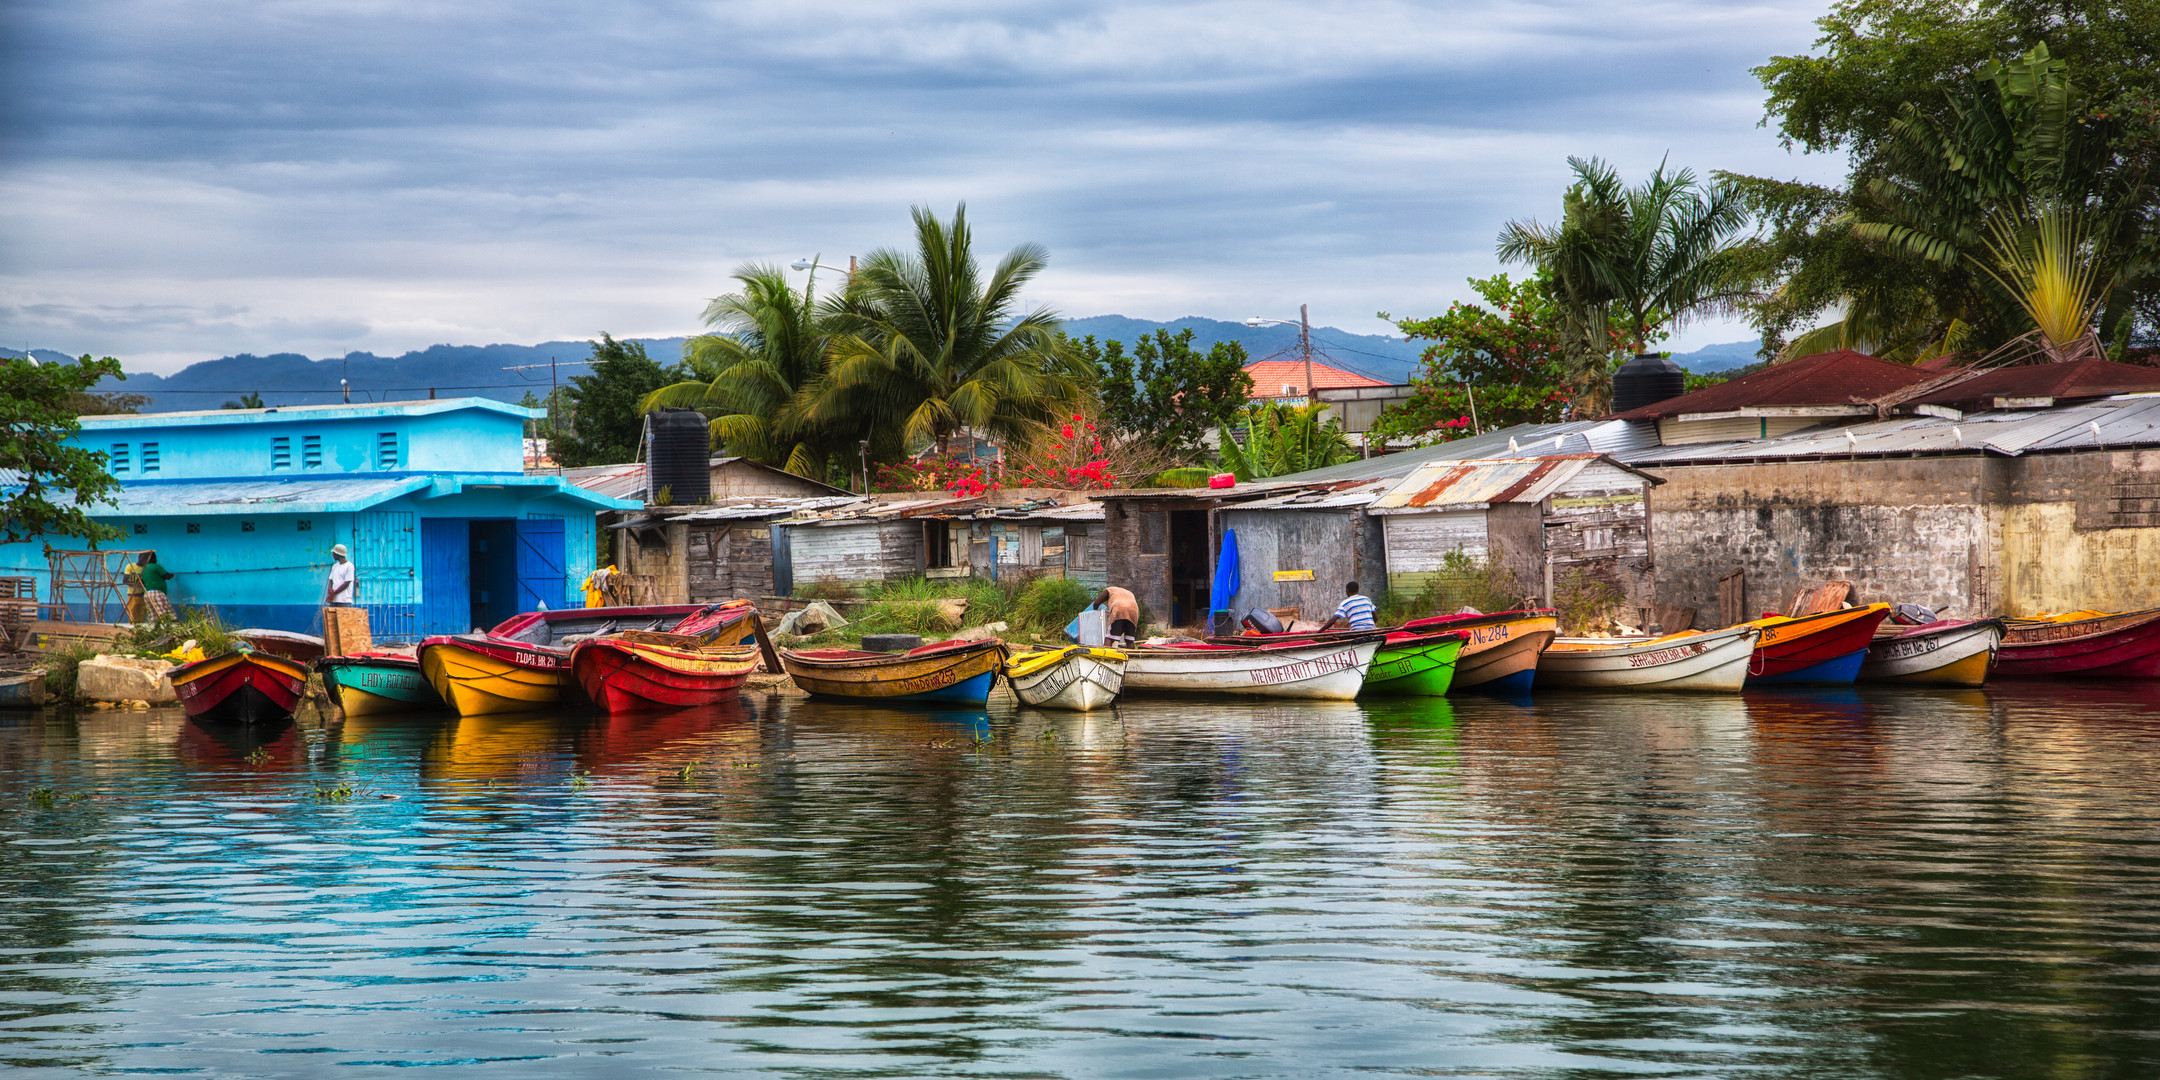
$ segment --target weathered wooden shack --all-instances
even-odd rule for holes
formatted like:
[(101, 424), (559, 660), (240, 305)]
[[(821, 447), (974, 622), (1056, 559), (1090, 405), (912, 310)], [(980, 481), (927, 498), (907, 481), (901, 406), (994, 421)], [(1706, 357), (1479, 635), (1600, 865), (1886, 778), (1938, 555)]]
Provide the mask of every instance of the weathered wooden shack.
[(865, 501), (831, 512), (773, 522), (774, 565), (773, 582), (776, 595), (790, 595), (805, 587), (822, 584), (845, 586), (924, 575), (929, 568), (924, 514), (980, 506), (982, 501), (941, 496), (918, 499)]
[(1288, 488), (1240, 485), (1230, 489), (1127, 489), (1094, 496), (1104, 505), (1105, 576), (1108, 583), (1131, 589), (1151, 620), (1168, 625), (1202, 626), (1210, 613), (1213, 572), (1222, 533), (1221, 512), (1225, 509), (1286, 492)]
[(1055, 499), (1045, 499), (1017, 505), (983, 506), (922, 514), (927, 576), (934, 578), (974, 576), (1002, 580), (1026, 580), (1045, 577), (1066, 577), (1098, 590), (1105, 582), (1104, 506), (1091, 502), (1068, 504)]
[(834, 511), (869, 500), (845, 494), (810, 498), (735, 498), (696, 508), (662, 508), (626, 515), (613, 525), (613, 564), (633, 581), (638, 602), (673, 604), (702, 603), (774, 594), (773, 522)]
[(1214, 598), (1217, 606), (1234, 610), (1298, 608), (1303, 618), (1315, 618), (1333, 610), (1344, 594), (1344, 583), (1355, 580), (1367, 592), (1378, 593), (1386, 584), (1383, 530), (1379, 521), (1364, 511), (1395, 485), (1393, 480), (1379, 480), (1296, 488), (1218, 510), (1224, 531), (1236, 535), (1239, 558), (1239, 590), (1234, 598)]
[(1657, 479), (1600, 453), (1562, 456), (1433, 462), (1420, 467), (1371, 504), (1368, 512), (1382, 521), (1388, 587), (1407, 591), (1423, 587), (1444, 565), (1448, 554), (1458, 551), (1481, 563), (1498, 563), (1511, 573), (1524, 592), (1552, 601), (1556, 584), (1577, 570), (1619, 587), (1631, 608), (1648, 609), (1655, 603), (1648, 495)]

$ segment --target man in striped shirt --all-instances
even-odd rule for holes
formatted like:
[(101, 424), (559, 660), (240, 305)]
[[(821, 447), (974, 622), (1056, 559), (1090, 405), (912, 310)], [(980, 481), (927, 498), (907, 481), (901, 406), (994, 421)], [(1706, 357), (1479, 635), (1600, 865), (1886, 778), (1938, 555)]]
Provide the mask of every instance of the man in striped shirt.
[(1358, 583), (1353, 581), (1346, 584), (1346, 597), (1338, 606), (1332, 618), (1322, 629), (1327, 631), (1343, 624), (1354, 630), (1375, 629), (1375, 606), (1369, 598), (1361, 594)]

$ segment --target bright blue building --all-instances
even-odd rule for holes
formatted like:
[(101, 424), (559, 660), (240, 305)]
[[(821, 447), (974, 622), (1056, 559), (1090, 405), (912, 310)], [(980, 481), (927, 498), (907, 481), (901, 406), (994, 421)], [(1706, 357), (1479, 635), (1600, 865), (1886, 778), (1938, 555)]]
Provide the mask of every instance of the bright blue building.
[[(486, 399), (466, 399), (85, 417), (76, 443), (106, 455), (109, 471), (125, 485), (115, 504), (96, 508), (93, 516), (125, 534), (105, 547), (150, 548), (176, 575), (169, 594), (179, 606), (214, 606), (228, 624), (319, 633), (321, 596), (334, 544), (347, 544), (357, 570), (357, 602), (368, 609), (375, 637), (394, 640), (488, 626), (520, 611), (569, 606), (594, 563), (596, 512), (641, 506), (569, 485), (557, 476), (524, 473), (523, 423), (541, 412)], [(0, 545), (0, 575), (33, 574), (49, 597), (43, 542)], [(49, 537), (55, 547), (81, 546)]]

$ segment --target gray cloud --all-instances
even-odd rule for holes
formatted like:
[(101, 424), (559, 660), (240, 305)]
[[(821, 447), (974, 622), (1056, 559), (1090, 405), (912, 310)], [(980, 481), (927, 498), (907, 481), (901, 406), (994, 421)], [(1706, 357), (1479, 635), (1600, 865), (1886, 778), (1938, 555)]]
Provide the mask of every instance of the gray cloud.
[(232, 351), (387, 352), (434, 343), (682, 333), (738, 262), (824, 252), (828, 259), (904, 241), (908, 205), (968, 202), (984, 245), (1041, 240), (1054, 254), (1036, 297), (1070, 313), (1234, 317), (1310, 304), (1324, 322), (1374, 332), (1373, 311), (1426, 312), (1465, 294), (1464, 276), (1493, 272), (1492, 236), (1507, 218), (1554, 214), (1568, 153), (1602, 154), (1638, 175), (1669, 152), (1677, 164), (1825, 176), (1834, 164), (1788, 158), (1757, 125), (1761, 96), (1745, 70), (1773, 53), (1805, 49), (1821, 4), (1327, 3), (650, 2), (625, 4), (27, 0), (0, 8), (0, 236), (0, 341), (114, 354), (155, 370)]

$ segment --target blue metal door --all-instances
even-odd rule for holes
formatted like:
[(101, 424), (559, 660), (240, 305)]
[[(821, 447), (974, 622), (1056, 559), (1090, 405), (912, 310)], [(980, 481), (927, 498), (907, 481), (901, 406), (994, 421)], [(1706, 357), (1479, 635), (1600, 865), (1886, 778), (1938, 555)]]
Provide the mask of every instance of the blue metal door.
[(469, 520), (460, 518), (422, 518), (421, 524), (421, 633), (425, 635), (463, 633), (472, 629), (470, 595)]
[(527, 519), (517, 521), (517, 580), (519, 611), (558, 610), (565, 606), (566, 581), (565, 570), (565, 525), (561, 519)]

